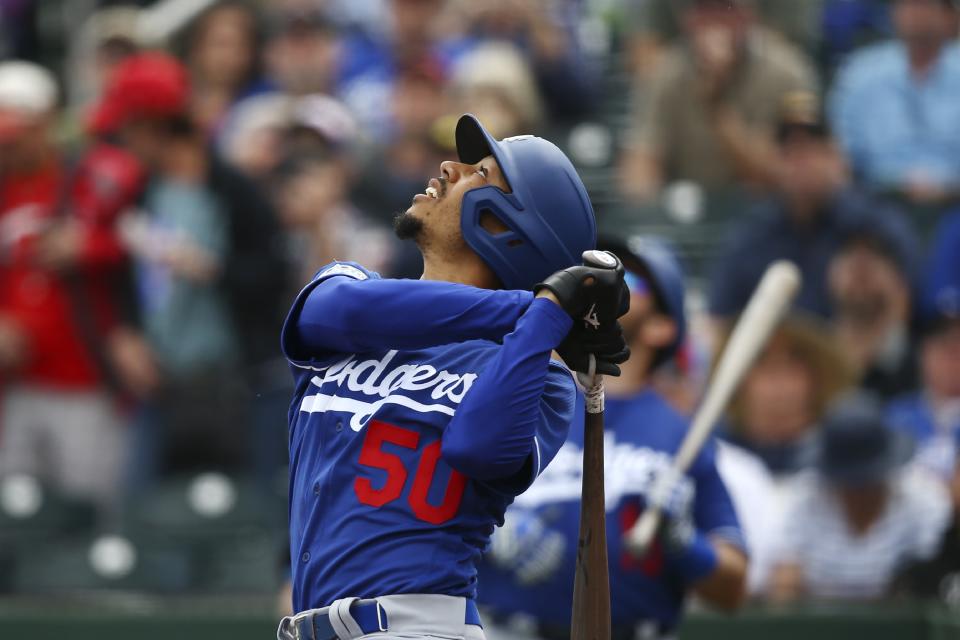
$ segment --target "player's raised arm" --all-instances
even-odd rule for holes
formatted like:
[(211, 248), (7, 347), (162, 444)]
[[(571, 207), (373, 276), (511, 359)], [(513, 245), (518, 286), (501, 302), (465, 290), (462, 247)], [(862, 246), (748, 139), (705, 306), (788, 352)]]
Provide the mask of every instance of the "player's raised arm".
[[(558, 365), (550, 366), (550, 353), (563, 343), (567, 352), (579, 352), (578, 332), (571, 330), (575, 322), (597, 322), (601, 328), (591, 340), (590, 351), (597, 353), (606, 371), (613, 375), (619, 375), (618, 364), (626, 360), (628, 354), (616, 318), (627, 310), (620, 303), (626, 299), (622, 265), (614, 258), (608, 266), (578, 266), (559, 271), (537, 286), (537, 297), (517, 323), (515, 330), (504, 338), (503, 345), (466, 396), (443, 435), (442, 454), (451, 466), (467, 476), (482, 480), (496, 480), (520, 476), (512, 487), (522, 490), (536, 477), (562, 443), (573, 420), (575, 389), (571, 376)], [(609, 317), (595, 315), (605, 308)], [(544, 439), (551, 441), (547, 447), (539, 446)]]
[(498, 340), (511, 330), (533, 299), (532, 292), (516, 290), (491, 290), (443, 281), (381, 279), (353, 264), (335, 263), (319, 271), (313, 282), (300, 294), (291, 311), (282, 338), (285, 353), (294, 360), (307, 360), (318, 355), (363, 352), (381, 348), (419, 349), (476, 339)]

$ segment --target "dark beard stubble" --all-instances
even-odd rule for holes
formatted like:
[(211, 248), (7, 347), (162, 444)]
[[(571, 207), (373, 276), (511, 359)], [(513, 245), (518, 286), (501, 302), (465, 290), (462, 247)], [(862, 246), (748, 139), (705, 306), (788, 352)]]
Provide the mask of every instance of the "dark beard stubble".
[(401, 212), (395, 215), (393, 222), (394, 230), (397, 237), (403, 240), (411, 239), (416, 240), (420, 237), (423, 231), (424, 227), (423, 221), (406, 212)]

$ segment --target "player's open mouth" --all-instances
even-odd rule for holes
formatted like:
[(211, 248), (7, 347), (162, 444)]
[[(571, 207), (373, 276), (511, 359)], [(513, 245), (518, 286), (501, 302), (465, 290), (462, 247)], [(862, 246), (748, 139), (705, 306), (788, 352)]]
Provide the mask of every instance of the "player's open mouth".
[(432, 199), (439, 199), (441, 192), (441, 183), (437, 178), (433, 178), (429, 181), (424, 193)]

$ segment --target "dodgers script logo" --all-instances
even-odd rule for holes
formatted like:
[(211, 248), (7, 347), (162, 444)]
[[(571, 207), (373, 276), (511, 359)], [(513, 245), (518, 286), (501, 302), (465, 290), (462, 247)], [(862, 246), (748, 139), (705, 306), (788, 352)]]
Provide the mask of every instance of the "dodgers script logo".
[[(310, 413), (333, 411), (351, 413), (350, 426), (353, 431), (360, 431), (380, 408), (387, 404), (401, 405), (419, 413), (435, 412), (453, 416), (457, 407), (477, 378), (475, 373), (456, 374), (424, 364), (405, 364), (390, 366), (397, 354), (397, 350), (390, 350), (380, 359), (358, 361), (355, 354), (328, 367), (317, 369), (318, 374), (310, 381), (321, 390), (333, 392), (304, 396), (299, 410)], [(430, 402), (422, 402), (400, 392), (421, 392), (423, 396), (428, 389)], [(372, 398), (368, 401), (352, 397), (345, 397), (337, 394), (344, 387), (353, 394)]]

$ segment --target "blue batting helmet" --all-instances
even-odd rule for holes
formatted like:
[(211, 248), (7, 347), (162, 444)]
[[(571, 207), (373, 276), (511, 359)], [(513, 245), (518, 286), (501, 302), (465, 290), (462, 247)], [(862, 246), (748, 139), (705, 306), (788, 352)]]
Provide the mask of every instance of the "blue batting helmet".
[(627, 272), (638, 272), (646, 281), (649, 286), (660, 311), (670, 317), (676, 325), (676, 335), (674, 341), (666, 347), (659, 350), (654, 356), (651, 368), (655, 368), (673, 357), (686, 339), (686, 320), (684, 304), (684, 276), (682, 268), (675, 254), (665, 240), (652, 236), (634, 235), (621, 240), (610, 238), (601, 239), (599, 248), (614, 252), (622, 261)]
[[(555, 271), (580, 263), (582, 252), (596, 247), (596, 223), (593, 209), (585, 188), (571, 162), (561, 150), (546, 140), (530, 135), (511, 137), (498, 142), (484, 128), (474, 115), (466, 114), (459, 119), (456, 129), (457, 152), (461, 162), (475, 164), (488, 155), (494, 156), (510, 188), (509, 194), (492, 185), (473, 189), (464, 194), (461, 210), (461, 228), (464, 239), (495, 273), (506, 289), (529, 289)], [(508, 228), (505, 232), (494, 234), (482, 227), (481, 218), (487, 210)]]

